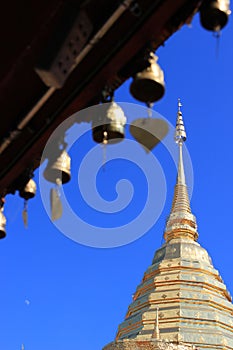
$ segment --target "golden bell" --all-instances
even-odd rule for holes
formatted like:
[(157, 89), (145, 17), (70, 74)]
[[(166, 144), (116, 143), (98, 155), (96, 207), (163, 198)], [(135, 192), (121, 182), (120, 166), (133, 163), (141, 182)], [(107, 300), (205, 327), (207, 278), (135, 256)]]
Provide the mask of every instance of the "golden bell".
[(20, 197), (24, 198), (26, 200), (32, 199), (35, 196), (36, 192), (36, 184), (34, 180), (32, 179), (30, 179), (27, 183), (24, 188), (19, 191), (19, 193)]
[(7, 237), (6, 236), (6, 228), (5, 230), (6, 224), (6, 217), (4, 215), (2, 210), (4, 209), (1, 209), (0, 212), (0, 239)]
[(45, 179), (50, 182), (54, 183), (58, 183), (59, 179), (63, 185), (64, 184), (70, 181), (71, 175), (70, 171), (71, 165), (71, 159), (67, 152), (64, 149), (59, 156), (55, 161), (50, 159), (45, 170), (43, 174)]
[(163, 97), (165, 91), (164, 74), (157, 62), (158, 57), (151, 51), (149, 61), (151, 65), (142, 71), (143, 72), (138, 72), (135, 76), (133, 81), (130, 86), (130, 92), (134, 98), (138, 100), (147, 103), (155, 102)]
[(207, 0), (209, 1), (204, 1), (200, 9), (200, 20), (203, 27), (208, 30), (213, 31), (219, 31), (227, 24), (228, 20), (228, 18), (231, 12), (230, 9), (230, 4), (229, 0)]
[(121, 141), (124, 137), (124, 127), (126, 123), (126, 118), (122, 109), (119, 105), (112, 101), (111, 103), (106, 103), (106, 106), (103, 105), (103, 109), (97, 119), (97, 120), (93, 121), (92, 132), (93, 140), (98, 143), (117, 143)]

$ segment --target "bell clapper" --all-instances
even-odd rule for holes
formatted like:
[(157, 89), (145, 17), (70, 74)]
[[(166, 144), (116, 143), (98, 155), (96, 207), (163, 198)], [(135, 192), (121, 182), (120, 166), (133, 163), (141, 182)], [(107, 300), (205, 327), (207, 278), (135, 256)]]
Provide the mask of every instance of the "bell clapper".
[(148, 110), (147, 108), (148, 117), (151, 118), (152, 116), (152, 109), (154, 104), (150, 102), (148, 102), (147, 104)]
[(103, 150), (103, 171), (105, 171), (105, 168), (107, 156), (107, 149), (108, 139), (108, 135), (107, 131), (104, 131), (103, 136), (102, 148)]
[(220, 42), (221, 32), (219, 27), (213, 34), (213, 35), (216, 40), (216, 57), (218, 60), (219, 52)]
[(62, 182), (60, 178), (57, 178), (56, 181), (56, 191), (58, 196), (60, 197), (61, 193), (60, 189), (61, 189)]
[(50, 194), (50, 198), (51, 216), (51, 220), (54, 221), (60, 218), (62, 214), (62, 205), (60, 197), (61, 197), (61, 190), (62, 180), (59, 178), (58, 177), (55, 181), (55, 188), (51, 188)]

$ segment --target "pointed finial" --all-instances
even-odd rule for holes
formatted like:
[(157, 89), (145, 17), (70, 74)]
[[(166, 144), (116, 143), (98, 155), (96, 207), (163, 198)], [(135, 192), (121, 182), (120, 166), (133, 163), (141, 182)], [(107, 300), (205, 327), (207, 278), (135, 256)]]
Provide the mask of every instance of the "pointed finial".
[(181, 144), (186, 141), (186, 133), (184, 125), (182, 116), (181, 107), (182, 106), (180, 98), (178, 100), (178, 108), (177, 117), (175, 133), (174, 138), (176, 143)]
[(182, 104), (180, 98), (178, 98), (178, 112), (182, 111), (181, 110)]
[(156, 317), (155, 328), (152, 335), (152, 338), (159, 340), (160, 338), (159, 322), (159, 317), (158, 315), (159, 309), (157, 306), (156, 311)]
[(179, 98), (178, 101), (178, 109), (176, 125), (175, 133), (174, 137), (175, 141), (178, 145), (179, 149), (179, 156), (178, 167), (177, 180), (173, 200), (171, 212), (168, 218), (164, 234), (165, 239), (167, 242), (175, 238), (189, 238), (193, 240), (197, 240), (198, 236), (197, 229), (196, 220), (195, 216), (191, 212), (190, 203), (186, 184), (184, 167), (183, 160), (183, 144), (186, 140), (186, 134), (183, 121), (181, 109), (181, 103)]

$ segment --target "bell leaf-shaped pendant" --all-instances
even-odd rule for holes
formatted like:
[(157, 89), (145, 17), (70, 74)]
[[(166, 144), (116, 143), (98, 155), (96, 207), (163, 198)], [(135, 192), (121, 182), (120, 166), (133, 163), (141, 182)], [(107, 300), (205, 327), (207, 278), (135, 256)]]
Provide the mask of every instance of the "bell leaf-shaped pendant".
[(51, 216), (51, 220), (54, 221), (59, 219), (62, 215), (62, 205), (59, 192), (58, 193), (58, 189), (54, 188), (52, 188), (50, 192), (50, 198)]
[(161, 119), (155, 118), (140, 118), (133, 121), (130, 126), (130, 132), (136, 141), (142, 145), (147, 153), (148, 153), (167, 135), (168, 131), (168, 126), (167, 122)]

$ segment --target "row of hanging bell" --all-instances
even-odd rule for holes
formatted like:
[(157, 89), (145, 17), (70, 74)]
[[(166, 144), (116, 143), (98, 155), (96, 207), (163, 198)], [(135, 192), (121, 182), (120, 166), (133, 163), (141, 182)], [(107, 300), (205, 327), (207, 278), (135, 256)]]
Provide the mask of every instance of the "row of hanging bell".
[(218, 32), (227, 24), (230, 13), (231, 13), (230, 8), (230, 1), (228, 0), (204, 0), (200, 8), (200, 19), (202, 26), (206, 29), (214, 32)]
[(58, 219), (62, 216), (62, 204), (60, 198), (61, 193), (60, 189), (61, 185), (66, 183), (70, 181), (71, 177), (71, 159), (66, 150), (64, 148), (56, 159), (50, 159), (44, 171), (43, 175), (46, 180), (56, 185), (56, 187), (51, 189), (50, 194), (51, 220), (54, 221)]
[(153, 52), (150, 52), (148, 59), (148, 67), (143, 70), (143, 71), (136, 73), (132, 82), (130, 86), (130, 92), (134, 98), (138, 100), (147, 104), (153, 103), (153, 102), (157, 101), (162, 98), (165, 92), (164, 74), (157, 62), (158, 58)]
[(24, 206), (22, 214), (24, 225), (26, 229), (28, 226), (28, 200), (29, 200), (35, 197), (36, 193), (36, 184), (35, 182), (31, 177), (24, 187), (19, 190), (19, 196), (24, 199)]

